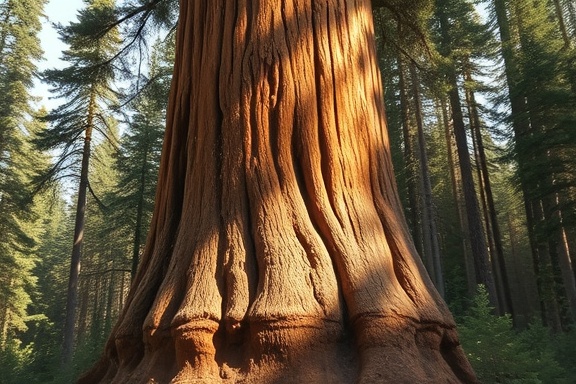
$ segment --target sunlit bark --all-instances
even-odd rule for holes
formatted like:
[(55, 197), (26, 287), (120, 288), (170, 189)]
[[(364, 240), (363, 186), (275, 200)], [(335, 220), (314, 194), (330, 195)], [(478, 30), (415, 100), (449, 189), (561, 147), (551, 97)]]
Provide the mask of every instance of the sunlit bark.
[(241, 382), (246, 383), (438, 383), (475, 382), (474, 375), (459, 344), (452, 317), (425, 272), (409, 238), (396, 191), (385, 127), (381, 85), (374, 50), (370, 1), (238, 1), (182, 1), (177, 43), (177, 55), (154, 216), (146, 247), (124, 310), (107, 345), (105, 355), (80, 382), (143, 383)]

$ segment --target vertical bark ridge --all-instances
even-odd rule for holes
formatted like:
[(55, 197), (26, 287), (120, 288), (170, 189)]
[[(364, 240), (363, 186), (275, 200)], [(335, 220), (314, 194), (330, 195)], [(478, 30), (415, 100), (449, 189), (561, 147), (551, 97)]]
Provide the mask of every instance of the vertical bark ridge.
[[(132, 286), (137, 288), (132, 289), (127, 297), (124, 311), (123, 320), (116, 325), (114, 333), (120, 335), (137, 335), (141, 329), (141, 323), (146, 316), (150, 305), (162, 280), (167, 266), (170, 260), (174, 237), (179, 223), (182, 201), (182, 192), (180, 176), (186, 172), (184, 165), (185, 155), (185, 149), (173, 144), (182, 140), (182, 129), (178, 129), (177, 122), (188, 119), (188, 111), (180, 105), (180, 100), (185, 99), (190, 94), (185, 83), (178, 91), (171, 94), (166, 133), (164, 139), (162, 160), (159, 175), (158, 189), (156, 195), (156, 204), (146, 245), (145, 250), (142, 256), (141, 267), (136, 275)], [(182, 64), (176, 62), (172, 84), (179, 84), (182, 76)], [(182, 40), (186, 30), (181, 29), (177, 39)], [(178, 55), (183, 55), (183, 48), (178, 48)], [(181, 10), (186, 13), (186, 4)]]
[[(257, 133), (252, 135), (257, 141), (256, 145), (252, 145), (252, 166), (249, 170), (250, 185), (257, 188), (250, 188), (250, 200), (255, 202), (257, 207), (252, 219), (255, 227), (256, 253), (261, 272), (259, 292), (251, 308), (251, 318), (255, 321), (259, 318), (285, 318), (297, 316), (308, 316), (315, 317), (324, 312), (313, 298), (313, 290), (309, 272), (310, 266), (305, 251), (295, 235), (293, 219), (294, 215), (294, 171), (290, 169), (291, 157), (290, 147), (294, 105), (291, 86), (284, 79), (285, 74), (290, 77), (289, 66), (284, 63), (287, 55), (285, 47), (281, 45), (283, 29), (277, 27), (283, 21), (275, 15), (273, 6), (261, 11), (252, 41), (261, 59), (257, 68), (252, 69), (254, 78), (259, 80), (254, 93), (256, 110), (250, 109), (246, 114), (255, 113), (260, 118), (256, 125), (249, 128)], [(277, 94), (278, 82), (283, 82), (283, 88), (288, 88), (281, 94)], [(275, 271), (267, 266), (277, 264), (286, 269)], [(283, 308), (273, 304), (285, 298)], [(273, 240), (273, 233), (282, 234), (279, 239)], [(269, 26), (276, 27), (276, 30), (266, 30)], [(268, 37), (271, 33), (274, 37), (271, 42)], [(277, 79), (270, 83), (269, 79)]]
[[(335, 206), (340, 210), (339, 216), (351, 218), (349, 223), (342, 222), (340, 229), (333, 223), (329, 231), (342, 234), (340, 240), (341, 246), (337, 253), (343, 267), (340, 271), (347, 271), (351, 288), (344, 288), (351, 317), (357, 316), (362, 312), (371, 312), (381, 307), (379, 300), (384, 296), (401, 298), (402, 294), (393, 281), (389, 281), (386, 276), (370, 276), (368, 271), (379, 271), (385, 275), (391, 270), (390, 253), (386, 244), (375, 244), (369, 239), (382, 229), (370, 195), (370, 179), (365, 158), (369, 152), (367, 135), (373, 126), (381, 126), (381, 121), (373, 125), (362, 104), (365, 100), (363, 94), (368, 91), (362, 77), (366, 75), (361, 69), (357, 78), (348, 73), (347, 68), (359, 67), (362, 45), (354, 45), (338, 32), (341, 25), (354, 25), (350, 39), (358, 39), (362, 26), (362, 16), (347, 9), (333, 13), (332, 24), (327, 24), (325, 33), (329, 35), (331, 58), (325, 65), (332, 67), (334, 90), (334, 103), (336, 135), (332, 139), (331, 124), (326, 124), (324, 128), (328, 143), (328, 151), (338, 157), (331, 166), (333, 172), (332, 176)], [(368, 268), (367, 263), (370, 263), (377, 253), (381, 256), (382, 268)], [(381, 296), (365, 289), (372, 284), (375, 292), (382, 288)], [(353, 8), (358, 12), (366, 12), (365, 8)], [(355, 255), (365, 255), (359, 261)], [(354, 242), (354, 246), (348, 246), (349, 242)], [(355, 95), (351, 98), (344, 95)], [(347, 18), (353, 19), (348, 23)]]
[(236, 97), (241, 94), (243, 76), (233, 76), (234, 73), (242, 74), (241, 64), (246, 40), (247, 17), (245, 1), (240, 1), (236, 7), (234, 2), (227, 2), (224, 20), (225, 30), (223, 36), (223, 45), (231, 48), (223, 50), (219, 79), (220, 89), (220, 106), (223, 118), (221, 130), (224, 156), (220, 175), (223, 184), (222, 203), (223, 210), (221, 219), (226, 227), (228, 246), (225, 258), (229, 267), (224, 270), (226, 283), (225, 308), (224, 316), (227, 322), (228, 333), (235, 333), (240, 330), (242, 322), (255, 295), (256, 273), (255, 261), (246, 256), (255, 252), (250, 231), (251, 222), (245, 169), (248, 142), (246, 133), (239, 129), (229, 129), (241, 126), (240, 105)]
[[(313, 102), (307, 102), (308, 99), (314, 99), (314, 58), (310, 30), (310, 14), (293, 9), (288, 5), (281, 20), (285, 34), (281, 40), (280, 55), (287, 56), (289, 61), (281, 78), (283, 92), (277, 98), (279, 105), (276, 124), (280, 127), (278, 145), (280, 152), (278, 159), (278, 167), (284, 175), (285, 183), (282, 193), (290, 208), (295, 236), (304, 250), (309, 264), (309, 279), (311, 280), (313, 296), (322, 309), (323, 313), (327, 320), (339, 322), (341, 317), (336, 276), (328, 253), (309, 215), (304, 213), (309, 212), (305, 197), (307, 194), (302, 177), (304, 173), (298, 163), (311, 155), (306, 151), (298, 151), (305, 131), (299, 127), (315, 126), (317, 122), (316, 109)], [(300, 81), (291, 84), (290, 79), (300, 77)], [(316, 147), (312, 152), (317, 153)], [(296, 42), (289, 45), (289, 41)]]

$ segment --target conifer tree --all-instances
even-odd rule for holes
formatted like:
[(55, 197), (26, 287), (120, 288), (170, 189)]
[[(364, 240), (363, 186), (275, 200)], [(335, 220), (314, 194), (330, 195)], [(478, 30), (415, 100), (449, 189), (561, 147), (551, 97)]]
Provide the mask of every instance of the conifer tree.
[[(78, 21), (59, 29), (61, 40), (70, 47), (64, 52), (63, 59), (69, 64), (66, 68), (46, 71), (45, 80), (52, 85), (64, 102), (48, 115), (47, 119), (52, 126), (38, 142), (40, 149), (60, 149), (60, 154), (55, 164), (44, 178), (44, 182), (70, 176), (77, 178), (78, 186), (76, 217), (67, 296), (66, 317), (62, 358), (63, 363), (67, 363), (72, 355), (74, 339), (75, 317), (77, 302), (78, 279), (84, 232), (87, 193), (90, 186), (89, 175), (92, 141), (113, 140), (110, 136), (109, 115), (117, 96), (112, 86), (115, 74), (111, 60), (117, 52), (119, 39), (115, 28), (105, 28), (116, 23), (113, 0), (89, 0), (85, 9), (80, 11)], [(103, 28), (105, 32), (96, 37), (92, 36), (93, 30)]]
[(32, 296), (32, 302), (29, 308), (31, 313), (44, 315), (31, 325), (23, 338), (29, 345), (33, 345), (31, 363), (26, 369), (35, 380), (48, 381), (56, 374), (58, 366), (57, 362), (60, 356), (62, 329), (65, 319), (66, 290), (69, 262), (69, 240), (68, 236), (73, 230), (73, 221), (72, 210), (63, 198), (62, 186), (57, 185), (52, 189), (39, 195), (37, 204), (41, 221), (41, 235), (38, 239), (38, 244), (36, 252), (38, 260), (34, 269), (34, 274), (37, 278), (37, 284)]
[(565, 65), (566, 40), (563, 36), (562, 27), (549, 22), (557, 12), (553, 4), (543, 1), (519, 1), (509, 4), (499, 0), (494, 0), (494, 11), (500, 33), (510, 105), (510, 118), (514, 136), (514, 153), (518, 166), (518, 179), (524, 196), (528, 229), (541, 301), (543, 320), (553, 329), (559, 330), (563, 324), (559, 303), (567, 296), (573, 318), (576, 313), (576, 288), (571, 263), (569, 244), (565, 236), (567, 230), (565, 216), (574, 202), (570, 191), (574, 183), (574, 126), (576, 122), (575, 108), (576, 100), (569, 67)]
[(9, 151), (19, 146), (12, 142), (16, 139), (14, 134), (25, 118), (32, 113), (30, 104), (31, 98), (29, 91), (33, 84), (34, 77), (37, 73), (36, 62), (42, 58), (42, 52), (37, 34), (42, 29), (40, 20), (46, 0), (0, 0), (0, 91), (2, 95), (0, 102), (0, 161), (5, 162), (9, 155)]
[[(141, 249), (151, 217), (164, 130), (166, 107), (172, 67), (171, 55), (173, 39), (163, 43), (159, 41), (155, 44), (150, 62), (149, 81), (147, 86), (132, 103), (134, 114), (130, 119), (127, 131), (122, 138), (117, 156), (115, 160), (115, 167), (119, 175), (118, 183), (111, 194), (109, 201), (111, 215), (108, 226), (110, 231), (123, 233), (124, 239), (132, 239), (131, 246), (131, 276), (135, 274)], [(161, 44), (168, 44), (163, 48)]]
[(425, 112), (422, 106), (422, 93), (419, 79), (414, 80), (419, 68), (429, 75), (431, 67), (428, 63), (433, 54), (427, 29), (427, 25), (432, 7), (423, 6), (407, 26), (400, 15), (385, 9), (380, 9), (375, 12), (375, 19), (382, 42), (380, 49), (380, 55), (388, 58), (381, 63), (389, 67), (383, 70), (387, 77), (396, 78), (395, 82), (385, 79), (388, 98), (386, 100), (387, 111), (395, 110), (397, 123), (391, 120), (388, 112), (388, 122), (391, 127), (391, 141), (394, 141), (395, 124), (402, 127), (402, 139), (392, 149), (392, 154), (402, 151), (402, 159), (396, 173), (406, 192), (405, 206), (408, 222), (416, 247), (424, 262), (439, 292), (444, 293), (439, 244), (437, 240), (436, 218), (434, 213), (428, 164), (424, 138), (424, 124)]
[(17, 332), (21, 332), (27, 329), (26, 321), (30, 314), (28, 309), (36, 282), (33, 270), (38, 260), (37, 251), (37, 244), (42, 230), (38, 208), (32, 196), (31, 186), (32, 180), (37, 171), (41, 170), (42, 165), (48, 166), (48, 158), (41, 153), (33, 152), (30, 140), (37, 132), (38, 125), (36, 121), (24, 123), (25, 134), (19, 130), (13, 133), (14, 138), (20, 143), (18, 150), (11, 151), (9, 161), (9, 167), (3, 171), (3, 179), (12, 188), (23, 188), (12, 192), (8, 187), (3, 190), (0, 202), (1, 213), (0, 218), (0, 258), (2, 266), (0, 273), (0, 332), (0, 346), (4, 347), (6, 341)]
[(21, 1), (5, 0), (0, 2), (0, 92), (1, 96), (0, 101), (0, 263), (2, 267), (0, 273), (0, 348), (4, 349), (7, 341), (16, 330), (23, 330), (27, 327), (24, 322), (34, 281), (33, 274), (35, 237), (31, 225), (35, 218), (33, 214), (30, 182), (35, 173), (39, 171), (42, 163), (30, 150), (30, 141), (36, 133), (36, 127), (29, 121), (34, 113), (30, 91), (34, 77), (37, 73), (36, 62), (41, 58), (42, 52), (37, 35), (41, 28), (40, 20), (45, 0), (27, 0)]
[(425, 256), (429, 261), (430, 266), (428, 270), (440, 294), (444, 297), (445, 290), (437, 228), (432, 192), (431, 179), (424, 130), (422, 99), (419, 76), (415, 65), (411, 62), (410, 69), (411, 84), (417, 132), (418, 152), (418, 160), (420, 168), (422, 212), (423, 241), (424, 245)]
[(481, 283), (485, 285), (492, 303), (500, 310), (496, 287), (489, 259), (487, 244), (472, 172), (472, 168), (467, 141), (467, 136), (461, 101), (459, 93), (459, 70), (463, 52), (470, 50), (473, 45), (470, 38), (473, 34), (466, 32), (472, 29), (468, 21), (474, 18), (472, 6), (466, 1), (437, 0), (436, 5), (436, 15), (439, 44), (439, 52), (444, 57), (443, 69), (448, 87), (448, 95), (451, 111), (451, 116), (458, 155), (470, 242), (472, 253), (474, 259), (477, 283)]
[(107, 297), (107, 293), (113, 284), (109, 277), (114, 276), (114, 269), (126, 251), (120, 234), (112, 233), (106, 230), (110, 208), (106, 205), (105, 198), (112, 190), (118, 179), (118, 174), (112, 166), (114, 156), (117, 150), (118, 123), (113, 119), (108, 120), (109, 135), (114, 138), (114, 142), (105, 141), (93, 145), (89, 172), (91, 185), (86, 204), (86, 215), (82, 253), (83, 267), (79, 277), (77, 329), (76, 336), (78, 345), (87, 345), (98, 344), (106, 331), (105, 322), (107, 315), (104, 302)]

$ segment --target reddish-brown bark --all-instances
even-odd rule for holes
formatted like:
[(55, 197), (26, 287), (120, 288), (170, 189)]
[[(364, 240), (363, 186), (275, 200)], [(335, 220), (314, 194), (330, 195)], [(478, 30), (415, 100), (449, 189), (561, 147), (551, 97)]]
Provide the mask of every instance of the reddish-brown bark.
[(155, 211), (144, 255), (121, 317), (113, 331), (102, 359), (80, 381), (86, 383), (221, 383), (402, 383), (475, 382), (475, 377), (459, 344), (453, 319), (426, 274), (409, 239), (397, 195), (388, 146), (379, 73), (375, 59), (370, 2), (334, 0), (216, 1), (182, 1), (177, 43), (177, 54)]

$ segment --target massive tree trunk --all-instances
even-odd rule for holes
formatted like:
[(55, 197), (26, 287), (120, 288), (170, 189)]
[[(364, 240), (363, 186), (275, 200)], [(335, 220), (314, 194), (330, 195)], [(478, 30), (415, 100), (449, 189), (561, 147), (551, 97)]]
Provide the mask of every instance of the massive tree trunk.
[(452, 317), (427, 276), (409, 238), (396, 191), (386, 133), (381, 86), (374, 50), (370, 1), (239, 1), (181, 1), (175, 69), (154, 215), (145, 251), (123, 312), (109, 339), (104, 356), (80, 382), (143, 383), (241, 382), (248, 383), (417, 383), (476, 382), (475, 377), (459, 344)]

